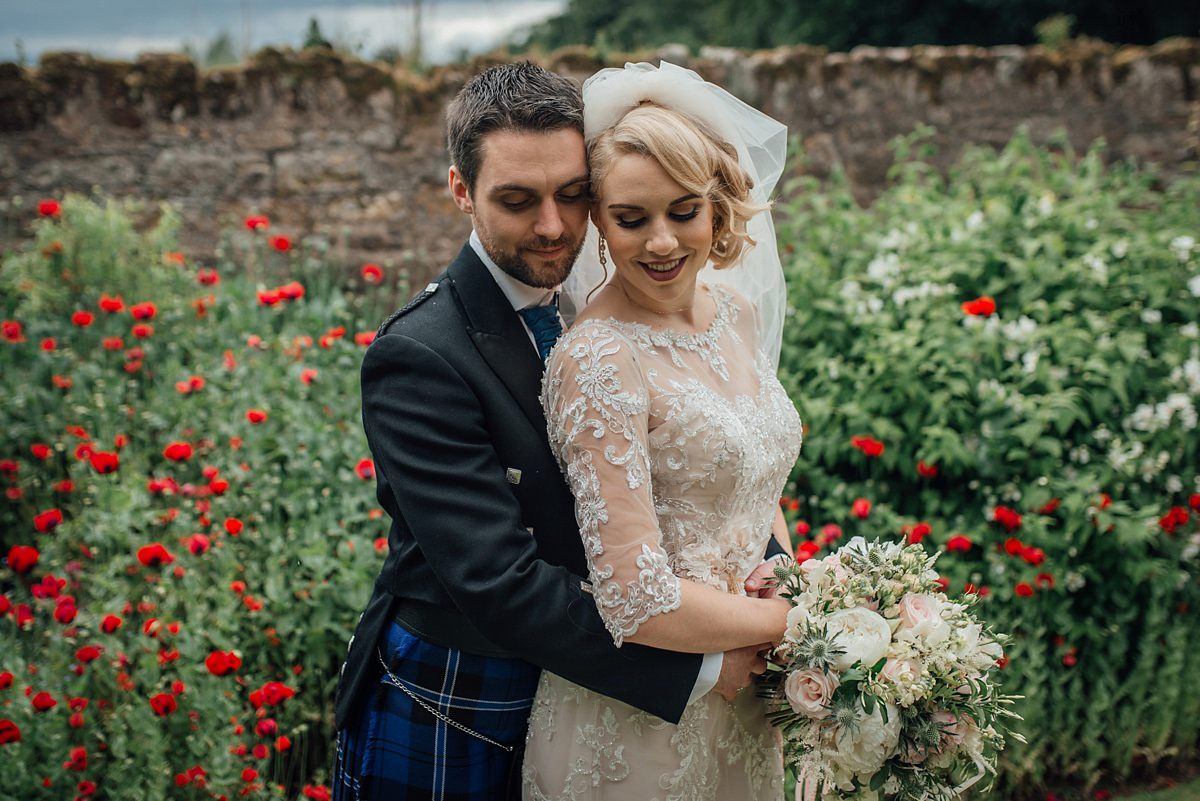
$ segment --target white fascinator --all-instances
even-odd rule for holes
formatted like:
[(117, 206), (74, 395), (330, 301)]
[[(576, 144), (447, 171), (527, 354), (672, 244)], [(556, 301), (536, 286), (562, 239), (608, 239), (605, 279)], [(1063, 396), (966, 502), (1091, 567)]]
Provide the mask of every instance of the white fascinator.
[[(628, 112), (646, 100), (701, 122), (736, 149), (740, 163), (753, 180), (752, 202), (766, 205), (784, 167), (787, 138), (786, 126), (745, 103), (722, 88), (704, 80), (695, 72), (664, 61), (659, 67), (644, 63), (627, 63), (623, 69), (605, 68), (587, 79), (583, 85), (585, 139), (589, 141), (621, 119)], [(739, 265), (719, 271), (707, 266), (698, 276), (701, 283), (730, 285), (756, 305), (759, 317), (760, 345), (776, 365), (778, 361), (786, 303), (786, 290), (770, 211), (762, 211), (748, 221), (747, 232), (757, 245), (746, 249)], [(588, 242), (563, 290), (582, 309), (584, 297), (605, 278), (596, 256), (595, 232), (590, 229)]]

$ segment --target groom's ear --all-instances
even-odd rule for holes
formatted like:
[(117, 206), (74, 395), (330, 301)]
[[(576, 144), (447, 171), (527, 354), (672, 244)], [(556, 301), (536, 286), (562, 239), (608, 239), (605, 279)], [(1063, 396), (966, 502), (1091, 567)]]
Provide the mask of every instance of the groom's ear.
[(464, 213), (469, 214), (473, 214), (473, 205), (470, 192), (461, 174), (453, 164), (449, 169), (448, 178), (448, 184), (452, 198), (457, 207)]

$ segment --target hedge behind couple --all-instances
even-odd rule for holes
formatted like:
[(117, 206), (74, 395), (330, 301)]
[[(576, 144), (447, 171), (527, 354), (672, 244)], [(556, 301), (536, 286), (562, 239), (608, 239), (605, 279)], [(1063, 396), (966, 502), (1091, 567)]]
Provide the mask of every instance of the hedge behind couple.
[(800, 444), (800, 420), (775, 376), (785, 295), (766, 200), (782, 168), (785, 128), (689, 71), (669, 64), (602, 70), (582, 87), (529, 63), (489, 68), (466, 84), (447, 109), (450, 195), (474, 225), (471, 238), (446, 271), (383, 324), (362, 365), (363, 420), (377, 470), (378, 500), (391, 517), (388, 554), (351, 644), (338, 688), (335, 798), (413, 799), (750, 799), (783, 797), (781, 754), (751, 681), (766, 668), (762, 653), (782, 637), (788, 605), (770, 595), (771, 558), (791, 551), (778, 500)]

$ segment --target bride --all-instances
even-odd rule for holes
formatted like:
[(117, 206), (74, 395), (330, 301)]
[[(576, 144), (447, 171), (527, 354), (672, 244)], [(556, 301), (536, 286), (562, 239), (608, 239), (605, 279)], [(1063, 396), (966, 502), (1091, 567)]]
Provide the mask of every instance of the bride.
[[(599, 263), (614, 270), (551, 354), (542, 393), (551, 441), (573, 491), (596, 604), (613, 639), (700, 654), (779, 642), (786, 624), (787, 602), (743, 595), (743, 581), (760, 562), (770, 536), (791, 551), (777, 502), (800, 445), (800, 422), (776, 375), (784, 287), (765, 197), (781, 171), (785, 128), (689, 71), (664, 63), (660, 69), (644, 64), (600, 71), (583, 86)], [(784, 790), (779, 738), (765, 720), (763, 702), (748, 688), (729, 701), (712, 691), (690, 703), (677, 726), (544, 672), (534, 703), (523, 771), (523, 797), (532, 801), (567, 799), (780, 799)], [(587, 285), (592, 272), (577, 264), (574, 285)]]

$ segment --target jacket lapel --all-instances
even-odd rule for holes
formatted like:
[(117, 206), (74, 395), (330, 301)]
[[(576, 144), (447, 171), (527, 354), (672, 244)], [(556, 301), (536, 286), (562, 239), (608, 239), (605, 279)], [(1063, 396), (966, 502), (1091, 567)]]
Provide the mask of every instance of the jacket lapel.
[(468, 319), (468, 333), (479, 352), (499, 379), (504, 383), (525, 415), (539, 431), (545, 431), (545, 421), (539, 398), (543, 366), (518, 315), (468, 243), (447, 270), (452, 288)]

